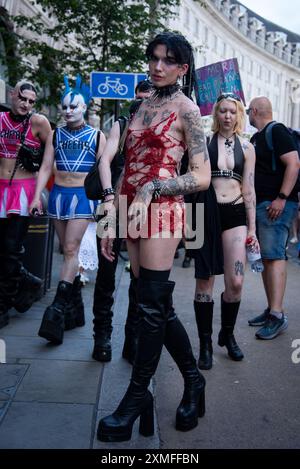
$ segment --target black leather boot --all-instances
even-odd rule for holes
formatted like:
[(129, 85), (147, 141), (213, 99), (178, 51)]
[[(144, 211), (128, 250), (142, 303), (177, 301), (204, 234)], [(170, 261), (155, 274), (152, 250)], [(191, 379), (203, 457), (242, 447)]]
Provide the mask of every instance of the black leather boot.
[[(0, 329), (8, 325), (9, 321), (9, 314), (8, 312), (10, 307), (9, 304), (9, 299), (7, 295), (7, 292), (6, 279), (2, 272), (0, 272)], [(1, 262), (2, 260), (0, 255), (0, 268), (2, 271), (2, 267)]]
[(15, 278), (18, 283), (18, 290), (12, 302), (12, 305), (18, 312), (23, 313), (30, 309), (34, 302), (40, 299), (42, 295), (42, 287), (43, 281), (39, 277), (35, 276), (28, 271), (23, 266), (19, 275)]
[[(112, 318), (113, 316), (112, 307), (114, 300), (113, 296), (115, 288), (115, 274), (118, 258), (118, 245), (116, 245), (117, 240), (116, 238), (114, 245), (114, 250), (116, 256), (113, 262), (108, 261), (105, 257), (100, 255), (98, 272), (95, 284), (93, 310), (94, 317), (93, 321), (94, 325), (94, 346), (92, 354), (93, 359), (102, 362), (107, 362), (111, 360), (112, 356), (111, 338), (112, 330)], [(97, 238), (97, 244), (98, 252), (101, 253), (101, 245)]]
[(176, 315), (172, 306), (170, 306), (168, 320), (166, 328), (164, 344), (177, 365), (184, 379), (184, 393), (176, 414), (176, 429), (182, 431), (187, 431), (195, 428), (198, 424), (198, 418), (204, 416), (205, 412), (205, 379), (198, 369), (193, 354), (189, 338), (182, 324)]
[(8, 310), (9, 312), (9, 307), (7, 301), (5, 293), (2, 291), (1, 284), (0, 286), (0, 329), (8, 325), (9, 321), (9, 315)]
[(225, 345), (228, 351), (228, 355), (235, 361), (241, 361), (244, 357), (243, 353), (236, 342), (233, 332), (237, 317), (240, 305), (240, 300), (239, 302), (229, 303), (225, 302), (223, 298), (223, 292), (221, 298), (221, 329), (219, 333), (218, 340), (218, 345), (222, 347)]
[(128, 311), (127, 316), (125, 327), (125, 339), (123, 347), (122, 356), (125, 359), (131, 364), (133, 364), (136, 353), (137, 343), (138, 329), (140, 318), (138, 309), (137, 296), (137, 284), (138, 280), (136, 278), (132, 278), (130, 284), (128, 293), (129, 299)]
[(194, 301), (194, 307), (199, 338), (200, 340), (200, 353), (199, 357), (198, 364), (199, 369), (208, 370), (212, 368), (212, 364), (213, 352), (211, 336), (212, 336), (212, 326), (213, 312), (214, 302), (198, 302)]
[(81, 292), (82, 286), (80, 279), (80, 275), (77, 275), (74, 280), (72, 288), (72, 295), (70, 303), (66, 306), (65, 311), (65, 331), (70, 330), (75, 328), (84, 326), (85, 324), (84, 305)]
[(64, 328), (65, 328), (64, 319), (65, 309), (66, 305), (70, 302), (72, 294), (72, 290), (73, 284), (69, 282), (64, 281), (60, 281), (58, 285), (56, 294), (54, 300), (52, 304), (46, 308), (38, 334), (40, 336), (55, 344), (59, 345), (63, 342)]
[(140, 279), (138, 282), (138, 294), (139, 312), (141, 317), (136, 357), (135, 356), (130, 384), (120, 404), (114, 413), (100, 420), (97, 433), (97, 436), (100, 441), (125, 441), (131, 439), (132, 427), (135, 420), (140, 416), (140, 425), (139, 430), (142, 435), (146, 436), (150, 436), (154, 434), (153, 413), (153, 399), (151, 394), (148, 390), (149, 383), (151, 378), (155, 372), (159, 361), (164, 340), (167, 318), (169, 297), (174, 288), (174, 282), (164, 282), (148, 281)]

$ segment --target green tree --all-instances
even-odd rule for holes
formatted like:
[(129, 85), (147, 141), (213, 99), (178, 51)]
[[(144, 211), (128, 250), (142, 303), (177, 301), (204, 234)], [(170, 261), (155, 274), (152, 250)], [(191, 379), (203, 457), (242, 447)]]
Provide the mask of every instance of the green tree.
[[(79, 73), (87, 80), (91, 71), (112, 71), (133, 72), (145, 70), (144, 59), (145, 48), (149, 38), (154, 32), (165, 28), (162, 23), (173, 14), (174, 6), (178, 5), (179, 0), (138, 0), (131, 2), (123, 0), (37, 0), (33, 3), (39, 4), (48, 16), (55, 19), (53, 28), (43, 24), (42, 15), (38, 15), (32, 18), (20, 16), (10, 18), (17, 26), (28, 30), (34, 33), (35, 39), (27, 39), (20, 33), (17, 38), (17, 57), (30, 57), (35, 56), (38, 60), (38, 66), (34, 70), (27, 67), (27, 75), (48, 92), (44, 98), (44, 102), (53, 104), (53, 95), (58, 101), (58, 90), (61, 86), (63, 74), (68, 73), (71, 77)], [(10, 63), (10, 74), (18, 78), (23, 74), (27, 63), (18, 64), (14, 61)], [(41, 38), (47, 36), (54, 40), (55, 46), (50, 48)]]

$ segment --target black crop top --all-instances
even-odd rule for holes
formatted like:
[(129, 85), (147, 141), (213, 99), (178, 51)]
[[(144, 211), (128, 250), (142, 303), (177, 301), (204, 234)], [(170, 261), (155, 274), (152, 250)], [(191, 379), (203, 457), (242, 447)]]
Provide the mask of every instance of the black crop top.
[(235, 164), (233, 170), (220, 170), (218, 166), (218, 133), (215, 133), (211, 141), (208, 146), (208, 150), (210, 159), (211, 167), (211, 173), (212, 177), (224, 177), (236, 179), (240, 182), (242, 181), (242, 178), (244, 166), (244, 154), (239, 138), (235, 134), (234, 155), (234, 162)]

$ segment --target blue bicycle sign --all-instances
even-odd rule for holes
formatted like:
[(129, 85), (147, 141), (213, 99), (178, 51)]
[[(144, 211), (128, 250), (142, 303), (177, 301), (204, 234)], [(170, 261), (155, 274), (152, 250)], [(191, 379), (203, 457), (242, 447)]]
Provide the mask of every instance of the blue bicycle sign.
[(107, 76), (106, 77), (105, 83), (101, 83), (98, 87), (99, 94), (107, 95), (111, 89), (113, 92), (122, 96), (126, 95), (128, 93), (128, 89), (127, 85), (121, 83), (120, 78), (116, 78), (115, 80), (110, 79), (110, 78), (111, 77)]
[(134, 99), (135, 95), (134, 91), (137, 83), (143, 79), (147, 79), (145, 74), (126, 73), (104, 72), (91, 72), (91, 90), (92, 96), (104, 99), (127, 99), (129, 100)]

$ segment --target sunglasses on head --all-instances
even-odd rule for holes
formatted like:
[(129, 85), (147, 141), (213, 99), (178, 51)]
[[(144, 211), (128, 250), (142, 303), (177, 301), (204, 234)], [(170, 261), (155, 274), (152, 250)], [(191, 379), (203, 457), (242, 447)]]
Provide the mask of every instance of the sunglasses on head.
[(241, 102), (241, 100), (239, 96), (234, 93), (230, 92), (223, 92), (217, 99), (217, 103), (224, 99), (230, 99), (230, 98), (238, 101)]
[(34, 105), (35, 104), (35, 100), (27, 98), (27, 97), (21, 95), (19, 91), (18, 96), (18, 98), (23, 102), (27, 102), (27, 100), (30, 105)]

